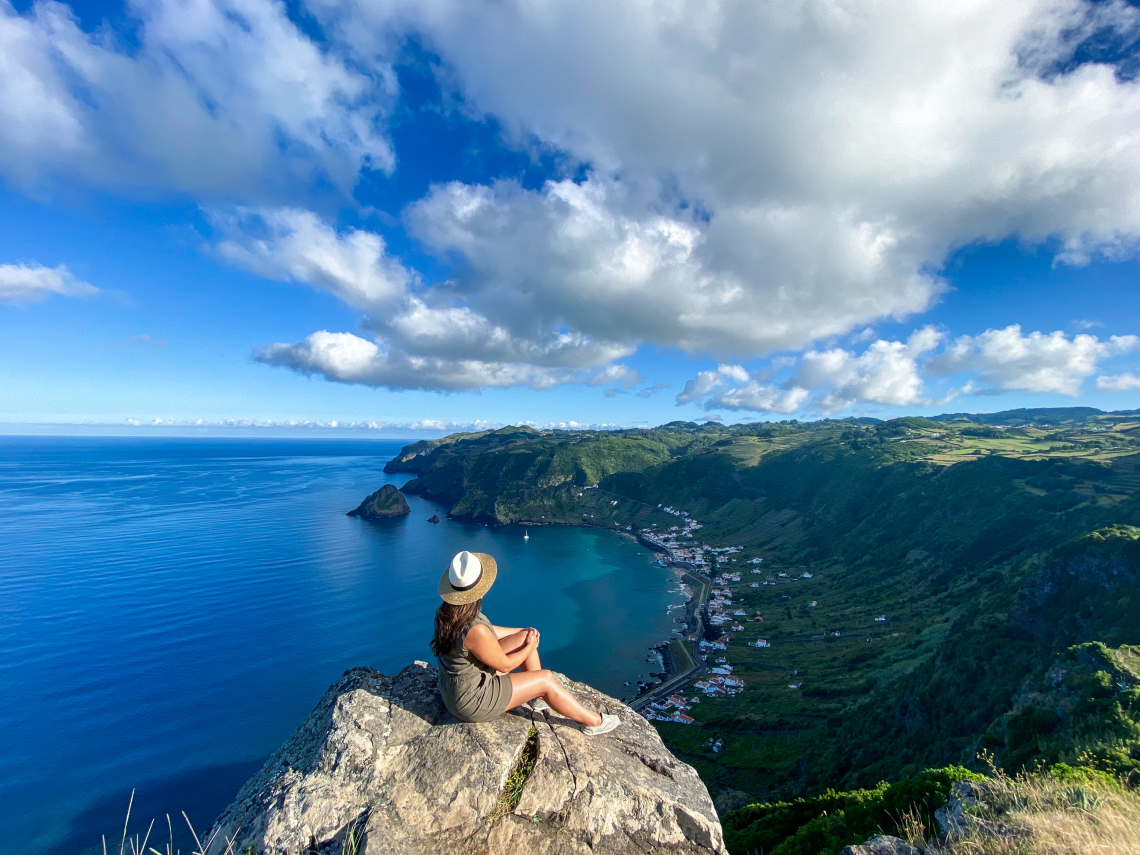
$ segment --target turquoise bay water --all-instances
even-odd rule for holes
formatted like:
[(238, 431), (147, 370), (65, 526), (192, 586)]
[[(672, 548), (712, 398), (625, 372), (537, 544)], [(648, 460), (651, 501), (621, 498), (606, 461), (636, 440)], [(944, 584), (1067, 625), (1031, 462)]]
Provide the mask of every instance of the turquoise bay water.
[(130, 792), (137, 788), (134, 816), (144, 823), (185, 809), (199, 831), (207, 827), (247, 776), (288, 736), (345, 668), (366, 664), (391, 675), (415, 659), (431, 659), (428, 647), (439, 575), (451, 555), (463, 548), (495, 554), (501, 573), (483, 608), (494, 623), (538, 626), (544, 663), (619, 697), (632, 691), (622, 684), (648, 674), (647, 650), (677, 627), (666, 609), (683, 600), (674, 574), (653, 564), (647, 551), (611, 531), (555, 527), (500, 529), (445, 520), (436, 526), (425, 520), (441, 507), (410, 496), (411, 516), (375, 523), (344, 516), (368, 493), (387, 483), (403, 484), (408, 476), (385, 476), (381, 469), (403, 443), (386, 441), (185, 440), (2, 438), (0, 447), (0, 839), (26, 853), (79, 853), (99, 847), (102, 833), (117, 841)]

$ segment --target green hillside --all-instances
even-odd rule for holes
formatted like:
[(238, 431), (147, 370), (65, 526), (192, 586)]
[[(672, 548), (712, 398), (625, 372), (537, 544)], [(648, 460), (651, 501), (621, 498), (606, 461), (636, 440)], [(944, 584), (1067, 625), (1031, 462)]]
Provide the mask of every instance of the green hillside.
[[(713, 546), (742, 545), (734, 567), (762, 557), (766, 586), (733, 585), (735, 604), (764, 617), (736, 633), (727, 656), (747, 685), (742, 695), (704, 699), (690, 711), (697, 725), (657, 724), (675, 754), (695, 766), (713, 791), (745, 800), (788, 800), (922, 776), (927, 768), (974, 765), (978, 751), (993, 751), (997, 763), (1012, 770), (1039, 762), (1093, 763), (1140, 780), (1140, 743), (1134, 651), (1140, 640), (1140, 491), (1140, 417), (1074, 408), (886, 421), (852, 420), (728, 426), (675, 423), (654, 429), (605, 432), (505, 429), (410, 446), (389, 467), (416, 476), (403, 488), (446, 503), (454, 516), (499, 523), (565, 523), (661, 530), (677, 523), (659, 505), (688, 512), (702, 524), (700, 539)], [(710, 738), (723, 739), (723, 751), (710, 753)], [(749, 643), (762, 636), (772, 645), (760, 650)]]

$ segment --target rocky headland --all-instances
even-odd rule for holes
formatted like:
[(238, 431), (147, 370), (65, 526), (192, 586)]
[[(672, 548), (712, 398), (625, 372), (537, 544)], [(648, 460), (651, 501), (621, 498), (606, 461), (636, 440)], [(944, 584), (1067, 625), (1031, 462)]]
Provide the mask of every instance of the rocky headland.
[(350, 516), (356, 516), (366, 519), (381, 519), (406, 515), (410, 513), (410, 508), (402, 493), (393, 484), (384, 486), (364, 499), (358, 507), (346, 514)]
[(445, 710), (436, 687), (437, 671), (417, 662), (391, 678), (367, 668), (352, 669), (332, 686), (303, 724), (243, 788), (215, 825), (206, 855), (251, 850), (259, 855), (422, 853), (591, 853), (598, 855), (645, 853), (726, 853), (720, 823), (709, 794), (695, 771), (670, 753), (652, 726), (628, 707), (586, 685), (559, 678), (585, 704), (620, 717), (622, 725), (610, 734), (592, 738), (554, 712), (532, 713), (526, 705), (488, 723), (470, 724), (457, 721)]

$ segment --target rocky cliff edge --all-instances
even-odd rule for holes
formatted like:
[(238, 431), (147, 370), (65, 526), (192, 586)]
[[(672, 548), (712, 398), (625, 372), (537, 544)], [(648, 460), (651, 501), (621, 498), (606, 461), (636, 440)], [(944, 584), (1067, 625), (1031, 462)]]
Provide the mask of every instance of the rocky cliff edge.
[[(552, 712), (532, 713), (526, 705), (488, 723), (462, 723), (446, 712), (436, 688), (437, 670), (419, 661), (392, 678), (363, 667), (346, 672), (293, 735), (246, 784), (215, 825), (208, 855), (251, 850), (262, 855), (333, 855), (549, 853), (623, 853), (725, 853), (721, 827), (708, 792), (693, 769), (673, 757), (651, 725), (627, 706), (582, 684), (559, 678), (584, 704), (619, 716), (623, 724), (612, 733), (589, 738), (573, 723)], [(535, 755), (528, 775), (524, 755)], [(505, 791), (515, 791), (514, 806)], [(525, 773), (520, 796), (517, 784)]]

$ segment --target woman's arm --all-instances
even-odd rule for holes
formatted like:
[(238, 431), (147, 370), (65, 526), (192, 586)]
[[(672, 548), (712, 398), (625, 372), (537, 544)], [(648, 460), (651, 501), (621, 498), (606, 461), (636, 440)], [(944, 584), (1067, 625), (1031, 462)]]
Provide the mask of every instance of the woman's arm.
[(492, 625), (491, 628), (496, 638), (500, 639), (508, 635), (522, 631), (522, 628), (515, 628), (503, 627)]
[(481, 624), (476, 624), (468, 632), (464, 642), (464, 647), (475, 655), (480, 661), (499, 672), (507, 673), (519, 666), (538, 645), (537, 633), (528, 632), (526, 642), (515, 651), (509, 654), (505, 652), (491, 629)]

